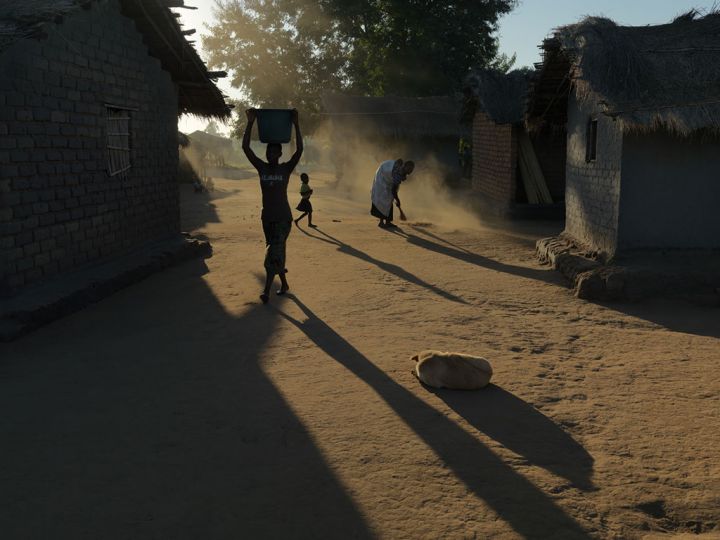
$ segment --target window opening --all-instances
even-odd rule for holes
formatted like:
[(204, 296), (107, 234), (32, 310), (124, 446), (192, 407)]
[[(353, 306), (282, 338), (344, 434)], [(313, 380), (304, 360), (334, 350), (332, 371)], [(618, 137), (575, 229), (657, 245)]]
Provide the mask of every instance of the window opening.
[(131, 139), (130, 132), (131, 110), (113, 106), (107, 106), (107, 142), (108, 174), (111, 176), (124, 175), (131, 167)]
[(597, 119), (591, 118), (588, 123), (587, 135), (586, 142), (586, 162), (592, 162), (596, 160), (597, 148)]

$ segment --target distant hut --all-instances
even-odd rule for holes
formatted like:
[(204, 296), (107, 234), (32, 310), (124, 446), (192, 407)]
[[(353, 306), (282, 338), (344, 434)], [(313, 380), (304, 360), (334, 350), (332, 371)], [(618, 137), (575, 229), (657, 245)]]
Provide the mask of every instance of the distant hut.
[(3, 0), (0, 4), (0, 207), (0, 295), (13, 295), (24, 287), (91, 263), (123, 254), (148, 243), (179, 236), (180, 224), (177, 176), (178, 166), (177, 114), (187, 112), (206, 117), (228, 117), (229, 109), (212, 79), (224, 74), (209, 72), (189, 42), (168, 5), (181, 6), (181, 0)]
[(518, 70), (505, 74), (492, 70), (477, 70), (468, 77), (466, 89), (466, 102), (463, 116), (472, 127), (472, 187), (484, 209), (497, 215), (537, 215), (549, 217), (562, 212), (565, 186), (564, 170), (565, 134), (548, 130), (529, 136), (524, 126), (526, 98), (531, 71)]
[(233, 143), (231, 139), (220, 136), (209, 134), (203, 131), (195, 131), (188, 136), (190, 147), (195, 149), (197, 155), (201, 158), (204, 165), (214, 167), (225, 167), (226, 161), (233, 153)]
[(530, 88), (527, 123), (533, 130), (554, 129), (567, 133), (566, 176), (566, 233), (577, 241), (611, 257), (640, 248), (719, 248), (720, 244), (720, 44), (720, 14), (699, 17), (693, 11), (664, 26), (624, 27), (604, 18), (588, 18), (577, 24), (561, 27), (543, 43), (543, 62), (538, 65), (539, 75)]
[(336, 154), (343, 160), (346, 152), (351, 153), (361, 144), (371, 143), (372, 159), (377, 161), (401, 157), (418, 161), (426, 160), (431, 157), (444, 169), (447, 178), (459, 178), (458, 145), (461, 131), (459, 122), (460, 100), (450, 96), (433, 97), (370, 97), (327, 94), (322, 99), (324, 115), (329, 119)]

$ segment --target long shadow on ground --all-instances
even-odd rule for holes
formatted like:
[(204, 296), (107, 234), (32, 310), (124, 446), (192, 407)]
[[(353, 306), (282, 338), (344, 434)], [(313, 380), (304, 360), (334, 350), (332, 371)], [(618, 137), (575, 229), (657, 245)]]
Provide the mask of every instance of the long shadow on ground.
[(384, 271), (394, 275), (408, 282), (421, 287), (448, 300), (459, 303), (468, 304), (465, 300), (423, 280), (399, 266), (377, 259), (368, 254), (353, 247), (332, 236), (318, 228), (313, 229), (322, 236), (311, 234), (307, 231), (299, 227), (295, 227), (300, 231), (311, 238), (336, 246), (339, 252), (359, 259), (375, 266)]
[(593, 459), (587, 451), (567, 433), (539, 411), (511, 393), (495, 385), (491, 384), (481, 392), (471, 392), (429, 389), (475, 428), (527, 460), (529, 464), (539, 466), (567, 479), (578, 489), (587, 490), (594, 489), (591, 479), (593, 468)]
[[(637, 303), (619, 302), (598, 302), (598, 304), (610, 309), (654, 323), (673, 331), (711, 337), (720, 338), (720, 311), (715, 307), (706, 307), (689, 304), (678, 299), (667, 299)], [(411, 227), (428, 238), (395, 229), (391, 231), (414, 245), (438, 253), (478, 266), (519, 276), (538, 280), (566, 287), (567, 283), (560, 273), (554, 270), (542, 270), (509, 265), (481, 256), (451, 242), (421, 227)]]
[(720, 309), (716, 307), (708, 307), (696, 305), (676, 298), (649, 300), (637, 303), (620, 302), (606, 303), (598, 303), (609, 309), (616, 311), (654, 323), (675, 332), (705, 336), (720, 339)]
[[(589, 538), (588, 533), (571, 517), (533, 484), (502, 461), (498, 456), (453, 422), (442, 416), (438, 416), (437, 411), (395, 382), (316, 315), (298, 299), (290, 296), (308, 319), (300, 321), (280, 311), (279, 314), (294, 325), (327, 354), (370, 386), (447, 465), (470, 490), (482, 499), (523, 538), (543, 539), (550, 538)], [(538, 425), (533, 424), (533, 429), (549, 427), (541, 418)], [(530, 416), (527, 420), (531, 423), (539, 419)], [(500, 430), (495, 429), (495, 434), (499, 436)]]
[(417, 229), (423, 234), (440, 242), (438, 242), (406, 232), (401, 229), (388, 229), (398, 236), (404, 238), (411, 244), (427, 250), (451, 257), (461, 261), (481, 267), (522, 277), (559, 285), (565, 285), (564, 279), (559, 273), (552, 270), (542, 270), (507, 264), (480, 255), (460, 247), (424, 229)]
[[(93, 307), (94, 313), (80, 313), (7, 346), (2, 345), (0, 368), (0, 484), (0, 530), (3, 538), (108, 539), (192, 538), (303, 539), (374, 538), (373, 532), (329, 467), (307, 431), (259, 365), (261, 356), (272, 343), (280, 315), (256, 304), (237, 317), (227, 312), (201, 277), (206, 268), (192, 262), (162, 274)], [(138, 302), (142, 295), (151, 291), (153, 302)]]

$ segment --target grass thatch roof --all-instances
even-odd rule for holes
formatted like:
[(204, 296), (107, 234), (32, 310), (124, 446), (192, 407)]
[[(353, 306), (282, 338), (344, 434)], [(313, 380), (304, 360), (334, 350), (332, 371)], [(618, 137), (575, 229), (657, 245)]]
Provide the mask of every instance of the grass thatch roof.
[(459, 115), (461, 102), (453, 97), (446, 96), (432, 97), (396, 97), (392, 96), (380, 97), (351, 96), (338, 94), (327, 94), (322, 97), (323, 116), (332, 120), (336, 128), (343, 128), (366, 135), (398, 139), (444, 137), (458, 137), (460, 133)]
[(603, 18), (586, 18), (578, 23), (559, 28), (543, 44), (543, 61), (536, 66), (539, 71), (531, 86), (528, 104), (527, 122), (532, 128), (545, 123), (556, 124), (565, 122), (567, 96), (573, 84), (580, 100), (594, 94), (605, 108), (603, 112), (618, 119), (624, 130), (653, 130), (662, 128), (685, 136), (698, 130), (720, 131), (720, 14), (713, 12), (701, 18), (694, 10), (669, 24), (640, 27), (625, 27)]
[(528, 82), (532, 72), (528, 70), (515, 70), (506, 74), (495, 70), (481, 69), (473, 72), (467, 79), (466, 84), (475, 102), (475, 110), (481, 110), (497, 124), (518, 123), (522, 122), (524, 118), (526, 98), (528, 87)]
[(188, 137), (190, 147), (198, 145), (208, 150), (215, 151), (232, 151), (233, 147), (233, 143), (231, 139), (216, 135), (209, 134), (203, 131), (198, 130), (186, 136)]
[[(132, 19), (142, 34), (150, 54), (160, 60), (163, 68), (169, 72), (179, 88), (179, 112), (209, 117), (227, 118), (231, 111), (222, 94), (213, 81), (220, 74), (209, 72), (193, 47), (186, 39), (176, 18), (168, 7), (169, 3), (162, 0), (120, 0), (122, 14)], [(80, 9), (90, 9), (100, 0), (0, 0), (0, 55), (17, 40), (28, 38), (47, 38), (48, 25), (58, 23)], [(176, 0), (175, 5), (183, 2)]]

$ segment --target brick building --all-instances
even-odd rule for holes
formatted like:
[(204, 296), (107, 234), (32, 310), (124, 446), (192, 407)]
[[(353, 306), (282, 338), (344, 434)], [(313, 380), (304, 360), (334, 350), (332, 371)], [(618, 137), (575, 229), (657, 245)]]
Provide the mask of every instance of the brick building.
[[(463, 115), (472, 126), (472, 187), (485, 211), (498, 215), (553, 215), (564, 199), (564, 169), (562, 162), (565, 150), (565, 137), (549, 131), (528, 135), (524, 125), (525, 102), (531, 71), (519, 70), (504, 74), (489, 70), (477, 70), (468, 79), (466, 107)], [(522, 143), (538, 164), (549, 195), (545, 200), (536, 200), (520, 163)]]
[(127, 253), (145, 244), (179, 235), (180, 225), (177, 181), (178, 157), (177, 114), (189, 111), (202, 116), (227, 117), (229, 109), (212, 79), (225, 74), (209, 72), (185, 36), (169, 6), (183, 3), (154, 0), (6, 0), (0, 4), (0, 208), (0, 296), (13, 296), (25, 287), (86, 265)]
[[(525, 104), (529, 79), (533, 73), (528, 70), (518, 70), (505, 74), (490, 70), (478, 70), (468, 77), (463, 118), (472, 125), (472, 187), (485, 211), (502, 216), (554, 215), (561, 206), (565, 193), (565, 172), (562, 163), (565, 150), (565, 137), (551, 132), (529, 135), (524, 126)], [(525, 145), (526, 152), (532, 153), (541, 170), (544, 184), (548, 187), (549, 196), (545, 201), (536, 200), (529, 192), (528, 178), (523, 178), (526, 173), (520, 165), (521, 143)]]
[(567, 153), (562, 162), (566, 170), (566, 236), (610, 258), (642, 249), (665, 248), (720, 248), (720, 95), (720, 14), (711, 14), (699, 19), (693, 11), (666, 25), (625, 28), (603, 18), (588, 18), (575, 25), (563, 27), (543, 43), (543, 60), (529, 94), (527, 125), (533, 130), (557, 130), (567, 135)]

